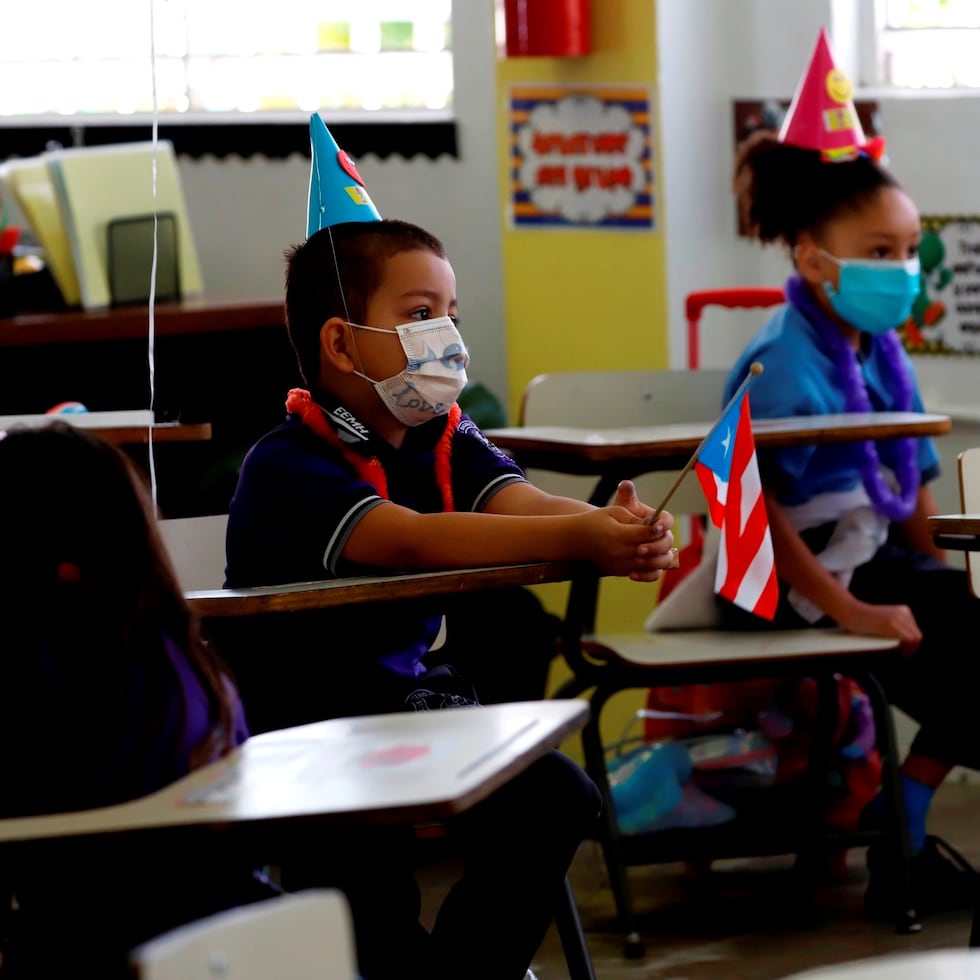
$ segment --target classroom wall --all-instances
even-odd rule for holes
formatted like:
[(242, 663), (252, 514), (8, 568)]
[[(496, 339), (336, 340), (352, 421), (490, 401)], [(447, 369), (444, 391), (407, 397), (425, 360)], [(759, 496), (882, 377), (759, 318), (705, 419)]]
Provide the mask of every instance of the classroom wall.
[[(462, 326), (472, 358), (470, 376), (505, 398), (507, 379), (501, 246), (497, 185), (494, 13), (492, 2), (455, 2), (453, 30), (459, 157), (362, 157), (357, 165), (381, 214), (421, 223), (444, 240), (456, 272)], [(310, 158), (298, 155), (281, 161), (262, 157), (181, 159), (179, 164), (208, 292), (221, 296), (265, 296), (282, 294), (283, 249), (305, 237)]]
[[(733, 138), (731, 99), (792, 95), (821, 25), (829, 25), (840, 57), (856, 72), (854, 44), (847, 37), (859, 0), (815, 0), (807, 4), (788, 4), (781, 0), (689, 0), (656, 4), (651, 0), (614, 0), (592, 7), (600, 20), (597, 52), (573, 68), (546, 64), (547, 59), (516, 59), (500, 64), (495, 46), (492, 0), (455, 4), (456, 94), (461, 151), (459, 159), (366, 158), (358, 162), (381, 212), (421, 221), (446, 239), (457, 272), (464, 330), (473, 354), (472, 375), (486, 383), (512, 407), (525, 381), (539, 370), (571, 366), (591, 342), (576, 321), (561, 344), (550, 329), (576, 305), (559, 296), (557, 306), (529, 298), (541, 276), (506, 227), (506, 192), (499, 141), (506, 82), (567, 76), (619, 82), (635, 79), (635, 65), (652, 65), (659, 94), (659, 225), (656, 248), (662, 249), (661, 297), (644, 296), (642, 346), (636, 348), (644, 364), (680, 367), (687, 363), (683, 298), (692, 288), (739, 283), (781, 284), (789, 272), (786, 257), (776, 248), (763, 249), (737, 237), (729, 184)], [(266, 295), (281, 292), (281, 250), (302, 234), (309, 161), (300, 157), (281, 162), (264, 159), (180, 161), (208, 289), (221, 294)], [(879, 98), (891, 162), (925, 213), (980, 213), (980, 190), (974, 172), (980, 141), (980, 95), (874, 93)], [(980, 440), (980, 402), (975, 387), (976, 364), (967, 358), (915, 358), (927, 404), (939, 410), (955, 409), (955, 433), (939, 441), (945, 472), (935, 488), (941, 510), (956, 510), (955, 452)], [(760, 322), (758, 314), (706, 314), (703, 325), (705, 364), (726, 366)], [(586, 234), (538, 237), (576, 268), (594, 242)], [(584, 298), (578, 308), (601, 314), (611, 289)], [(621, 295), (627, 304), (636, 291), (628, 283)], [(632, 237), (636, 249), (650, 248), (650, 242)], [(621, 43), (634, 53), (627, 58), (615, 47)]]
[(660, 137), (655, 108), (651, 125), (654, 154), (654, 228), (639, 230), (512, 227), (509, 218), (510, 171), (510, 120), (506, 111), (511, 86), (640, 86), (650, 91), (653, 108), (657, 104), (656, 22), (654, 3), (635, 0), (606, 0), (593, 4), (592, 49), (588, 56), (575, 58), (515, 57), (497, 61), (500, 198), (502, 208), (505, 302), (511, 402), (514, 410), (527, 383), (537, 374), (558, 370), (655, 368), (667, 366), (667, 343), (661, 326), (666, 310), (664, 243), (660, 215)]
[[(831, 25), (838, 54), (851, 58), (853, 51), (844, 34), (861, 0), (814, 0), (806, 4), (772, 0), (687, 0), (655, 4), (654, 0), (598, 0), (592, 6), (604, 39), (603, 17), (651, 19), (656, 12), (656, 26), (635, 31), (626, 39), (655, 63), (659, 92), (660, 170), (658, 182), (666, 306), (646, 328), (651, 363), (667, 357), (675, 368), (687, 363), (682, 298), (691, 288), (750, 282), (781, 284), (788, 270), (784, 255), (737, 239), (728, 187), (732, 142), (731, 99), (792, 94), (821, 24)], [(501, 101), (494, 33), (494, 0), (471, 0), (454, 4), (454, 36), (460, 158), (366, 158), (357, 162), (382, 212), (423, 222), (447, 241), (458, 277), (464, 329), (473, 354), (472, 374), (510, 402), (512, 390), (525, 380), (514, 374), (503, 275), (504, 202), (500, 180), (499, 134)], [(282, 293), (282, 250), (303, 235), (309, 159), (297, 156), (291, 159), (236, 158), (179, 161), (208, 290), (222, 296), (268, 296)], [(892, 163), (925, 213), (978, 213), (980, 192), (974, 172), (980, 141), (980, 94), (879, 95)], [(713, 321), (709, 313), (705, 321), (708, 363), (727, 363), (758, 321), (752, 315)], [(950, 374), (957, 405), (980, 411), (971, 383), (972, 371), (918, 357), (924, 388), (943, 392)], [(613, 50), (583, 60), (601, 68), (602, 81), (623, 81), (626, 77)], [(539, 364), (565, 353), (548, 349)], [(528, 347), (526, 330), (514, 343)]]
[[(807, 4), (789, 4), (781, 0), (689, 0), (658, 4), (658, 24), (665, 203), (669, 335), (672, 367), (686, 364), (686, 329), (683, 310), (684, 295), (692, 289), (738, 284), (782, 285), (789, 273), (789, 260), (778, 247), (761, 247), (737, 236), (730, 182), (734, 133), (731, 104), (734, 98), (791, 97), (813, 49), (820, 26), (828, 26), (840, 61), (854, 78), (858, 77), (857, 45), (853, 33), (861, 0), (814, 0)], [(922, 214), (980, 214), (980, 186), (975, 173), (980, 141), (980, 94), (866, 92), (879, 101), (890, 164), (915, 199)], [(914, 357), (927, 407), (954, 414), (954, 433), (938, 441), (945, 472), (934, 488), (941, 511), (959, 509), (955, 453), (980, 439), (980, 398), (976, 383), (979, 362), (968, 357)], [(761, 313), (707, 313), (703, 322), (702, 343), (704, 366), (727, 366), (761, 321)]]

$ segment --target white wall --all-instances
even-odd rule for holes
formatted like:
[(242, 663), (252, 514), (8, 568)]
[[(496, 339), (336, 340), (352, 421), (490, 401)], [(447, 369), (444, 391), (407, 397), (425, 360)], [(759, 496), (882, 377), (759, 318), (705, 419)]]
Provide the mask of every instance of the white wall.
[[(782, 285), (788, 273), (788, 263), (778, 248), (764, 249), (737, 236), (734, 200), (730, 189), (734, 138), (732, 100), (792, 95), (821, 27), (830, 17), (830, 0), (801, 4), (770, 0), (687, 0), (681, 3), (662, 0), (658, 7), (658, 50), (668, 268), (671, 351), (673, 367), (686, 366), (686, 338), (683, 305), (685, 294), (699, 288), (746, 284)], [(727, 367), (759, 321), (759, 314), (704, 318), (705, 365)]]
[[(689, 290), (710, 286), (754, 283), (782, 285), (790, 267), (778, 248), (764, 249), (735, 235), (734, 205), (729, 188), (733, 141), (732, 99), (792, 95), (822, 25), (829, 25), (840, 60), (857, 59), (857, 47), (846, 38), (862, 0), (658, 0), (658, 30), (663, 221), (667, 244), (671, 361), (677, 368), (687, 363), (682, 299)], [(458, 276), (463, 328), (473, 356), (471, 374), (502, 395), (507, 389), (504, 310), (501, 261), (502, 206), (498, 198), (494, 67), (493, 0), (470, 0), (454, 3), (454, 39), (460, 159), (366, 158), (357, 162), (381, 213), (421, 222), (445, 240)], [(206, 159), (180, 162), (208, 292), (228, 296), (281, 295), (284, 249), (304, 234), (309, 162), (300, 156), (287, 160)], [(980, 151), (980, 97), (877, 95), (892, 164), (925, 213), (980, 214), (980, 181), (975, 170)], [(924, 390), (980, 413), (980, 387), (973, 384), (980, 361), (952, 364), (950, 359), (917, 358)], [(727, 366), (760, 320), (757, 314), (707, 316), (704, 323), (706, 364)]]
[[(470, 376), (483, 382), (506, 401), (507, 388), (501, 240), (501, 214), (498, 202), (493, 4), (471, 1), (454, 3), (453, 34), (459, 158), (359, 157), (357, 166), (381, 214), (417, 222), (443, 239), (456, 272), (462, 327), (472, 357)], [(304, 238), (310, 159), (298, 155), (285, 160), (226, 158), (181, 159), (179, 164), (208, 294), (219, 296), (263, 297), (282, 294), (284, 248)]]
[[(791, 97), (813, 49), (820, 26), (828, 26), (841, 63), (854, 75), (858, 46), (846, 32), (854, 26), (857, 0), (819, 0), (805, 4), (773, 0), (660, 0), (658, 16), (662, 140), (672, 366), (686, 365), (686, 331), (683, 309), (684, 295), (693, 289), (740, 284), (782, 285), (790, 270), (788, 259), (779, 247), (763, 247), (737, 237), (730, 184), (733, 141), (732, 100), (738, 98)], [(869, 94), (879, 100), (890, 165), (908, 188), (923, 214), (980, 214), (980, 181), (975, 163), (980, 155), (980, 96)], [(954, 435), (938, 441), (945, 473), (935, 487), (941, 510), (959, 510), (955, 471), (956, 453), (979, 437), (980, 403), (980, 359), (915, 357), (926, 406), (941, 411), (956, 409)], [(705, 315), (702, 333), (703, 364), (727, 367), (762, 320), (761, 313)]]

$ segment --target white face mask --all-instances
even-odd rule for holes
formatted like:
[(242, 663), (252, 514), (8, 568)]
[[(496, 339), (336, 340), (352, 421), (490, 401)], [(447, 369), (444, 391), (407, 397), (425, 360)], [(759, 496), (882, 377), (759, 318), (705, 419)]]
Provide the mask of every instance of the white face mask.
[[(467, 382), (466, 368), (469, 362), (469, 355), (453, 320), (446, 316), (399, 325), (395, 328), (408, 361), (401, 373), (379, 382), (358, 371), (353, 372), (373, 385), (378, 395), (394, 417), (407, 426), (417, 426), (449, 411)], [(347, 321), (351, 327), (382, 333), (393, 332)]]

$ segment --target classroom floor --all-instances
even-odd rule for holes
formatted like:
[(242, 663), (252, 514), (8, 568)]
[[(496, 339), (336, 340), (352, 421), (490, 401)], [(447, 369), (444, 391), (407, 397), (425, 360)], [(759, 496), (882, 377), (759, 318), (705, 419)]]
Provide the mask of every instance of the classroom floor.
[[(898, 935), (889, 923), (869, 923), (862, 915), (862, 900), (866, 878), (864, 849), (853, 849), (848, 856), (847, 880), (820, 888), (808, 916), (801, 918), (790, 889), (790, 857), (719, 862), (716, 866), (714, 896), (697, 902), (692, 894), (691, 881), (680, 864), (630, 868), (629, 874), (646, 955), (641, 961), (623, 958), (620, 935), (614, 930), (614, 908), (598, 846), (590, 842), (581, 848), (569, 874), (599, 980), (703, 980), (776, 980), (794, 972), (843, 961), (901, 952), (967, 946), (972, 916), (965, 912), (924, 919), (922, 932), (914, 935)], [(980, 869), (980, 784), (944, 785), (937, 794), (930, 818), (930, 831), (943, 837)], [(539, 980), (563, 980), (568, 976), (557, 937), (552, 929), (532, 966)], [(450, 865), (434, 865), (422, 871), (426, 910), (436, 907), (454, 870)]]

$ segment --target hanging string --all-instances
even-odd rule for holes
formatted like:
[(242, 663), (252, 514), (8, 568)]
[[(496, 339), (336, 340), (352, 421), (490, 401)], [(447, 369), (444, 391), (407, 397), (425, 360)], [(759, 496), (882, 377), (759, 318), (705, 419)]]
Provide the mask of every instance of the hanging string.
[(151, 495), (155, 509), (157, 505), (157, 485), (154, 456), (153, 429), (155, 402), (155, 301), (158, 255), (157, 170), (158, 140), (158, 104), (157, 95), (154, 0), (149, 0), (150, 20), (150, 49), (152, 108), (152, 143), (151, 162), (152, 184), (153, 244), (151, 261), (148, 318), (148, 344), (147, 351), (149, 386), (149, 406), (151, 415), (148, 430), (148, 461)]

